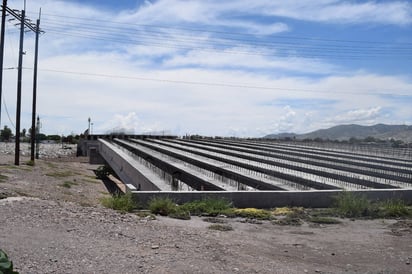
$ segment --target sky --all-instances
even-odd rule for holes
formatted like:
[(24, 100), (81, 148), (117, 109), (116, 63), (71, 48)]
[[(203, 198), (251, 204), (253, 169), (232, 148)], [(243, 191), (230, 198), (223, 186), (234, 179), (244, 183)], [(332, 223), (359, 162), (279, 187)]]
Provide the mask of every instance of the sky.
[[(284, 1), (262, 0), (253, 1), (245, 0), (230, 1), (136, 0), (26, 0), (26, 16), (35, 22), (41, 9), (41, 33), (39, 46), (37, 113), (41, 119), (41, 133), (62, 135), (79, 134), (88, 129), (88, 117), (92, 124), (92, 133), (99, 134), (123, 131), (136, 134), (157, 134), (256, 137), (285, 132), (304, 133), (341, 124), (373, 125), (379, 123), (412, 125), (412, 1), (386, 1), (296, 0)], [(15, 126), (19, 30), (16, 21), (6, 20), (2, 102), (0, 127), (8, 126), (14, 131)], [(27, 30), (24, 41), (22, 106), (21, 129), (30, 128), (31, 124), (35, 34)], [(23, 0), (8, 0), (9, 8), (20, 10), (24, 8)]]

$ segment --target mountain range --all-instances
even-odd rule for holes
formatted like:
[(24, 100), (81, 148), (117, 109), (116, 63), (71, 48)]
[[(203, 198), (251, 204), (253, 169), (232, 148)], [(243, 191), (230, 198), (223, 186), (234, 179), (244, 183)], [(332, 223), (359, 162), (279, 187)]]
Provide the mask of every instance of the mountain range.
[(309, 139), (315, 139), (317, 138), (333, 140), (348, 140), (351, 138), (363, 139), (367, 137), (372, 137), (383, 140), (394, 139), (409, 143), (412, 143), (412, 126), (404, 125), (394, 125), (378, 124), (370, 126), (365, 126), (353, 124), (347, 125), (339, 125), (326, 129), (322, 129), (303, 134), (288, 133), (272, 134), (267, 135), (263, 138), (283, 139), (284, 138)]

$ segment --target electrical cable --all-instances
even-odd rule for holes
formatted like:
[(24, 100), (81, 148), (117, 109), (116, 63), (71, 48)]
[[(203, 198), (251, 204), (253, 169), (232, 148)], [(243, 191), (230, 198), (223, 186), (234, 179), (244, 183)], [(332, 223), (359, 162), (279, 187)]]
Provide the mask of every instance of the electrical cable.
[[(83, 72), (79, 72), (69, 71), (54, 69), (38, 69), (41, 71), (56, 73), (79, 75), (87, 77), (98, 77), (109, 78), (122, 79), (137, 80), (146, 81), (161, 82), (179, 84), (193, 85), (221, 87), (239, 88), (250, 89), (271, 90), (286, 91), (305, 92), (335, 94), (367, 95), (376, 95), (381, 96), (392, 95), (394, 94), (382, 93), (375, 93), (367, 92), (359, 90), (353, 91), (338, 91), (334, 90), (333, 92), (325, 90), (302, 89), (294, 88), (271, 87), (265, 86), (259, 86), (246, 84), (224, 83), (199, 82), (195, 81), (188, 81), (178, 80), (164, 79), (144, 77), (132, 76), (117, 75), (103, 74)], [(399, 96), (411, 96), (408, 94), (396, 94)], [(25, 67), (22, 69), (28, 69), (32, 70), (32, 68)]]

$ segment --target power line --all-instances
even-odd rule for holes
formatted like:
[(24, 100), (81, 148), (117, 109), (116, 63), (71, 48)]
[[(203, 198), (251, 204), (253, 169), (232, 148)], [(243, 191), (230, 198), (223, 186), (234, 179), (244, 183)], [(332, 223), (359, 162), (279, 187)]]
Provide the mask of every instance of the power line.
[(129, 24), (112, 21), (51, 14), (46, 14), (44, 21), (47, 27), (53, 35), (70, 36), (103, 41), (107, 41), (124, 44), (143, 45), (184, 50), (192, 50), (221, 53), (222, 49), (224, 54), (232, 54), (270, 56), (275, 56), (271, 51), (276, 51), (276, 56), (290, 56), (304, 58), (328, 58), (353, 60), (370, 59), (380, 60), (382, 58), (402, 60), (408, 60), (412, 58), (411, 43), (330, 39), (275, 35), (265, 39), (259, 38), (251, 34), (211, 30), (140, 24)]
[(7, 116), (9, 120), (9, 121), (14, 129), (16, 129), (16, 128), (12, 120), (8, 111), (7, 104), (6, 106), (5, 96), (3, 96), (3, 100), (1, 101), (3, 101), (3, 105), (6, 112)]
[[(255, 37), (255, 35), (245, 33), (235, 32), (221, 31), (202, 29), (196, 28), (180, 27), (160, 25), (147, 24), (127, 23), (100, 19), (79, 17), (62, 15), (63, 14), (44, 14), (47, 20), (54, 21), (46, 16), (59, 18), (55, 21), (61, 22), (61, 18), (76, 19), (82, 21), (90, 22), (92, 21), (101, 23), (110, 24), (128, 26), (135, 26), (152, 28), (174, 30), (178, 30), (198, 32), (208, 33), (223, 34), (233, 35), (240, 36), (244, 36)], [(373, 44), (388, 44), (392, 45), (393, 42), (378, 41), (358, 40), (333, 39), (327, 38), (311, 37), (295, 36), (276, 35), (277, 38), (291, 39), (298, 40), (320, 41), (329, 42), (352, 43)], [(397, 42), (396, 44), (408, 46), (412, 45), (412, 42)], [(84, 26), (84, 22), (80, 23)], [(101, 24), (97, 26), (101, 26)]]
[[(79, 72), (69, 71), (54, 69), (39, 69), (39, 70), (48, 72), (57, 73), (79, 75), (87, 77), (100, 77), (105, 78), (124, 79), (135, 80), (148, 81), (169, 83), (191, 85), (221, 87), (239, 88), (246, 89), (272, 90), (285, 91), (308, 92), (316, 93), (339, 94), (364, 95), (378, 95), (382, 96), (393, 95), (388, 93), (373, 93), (360, 90), (352, 91), (338, 91), (334, 90), (333, 92), (326, 90), (301, 89), (295, 88), (272, 87), (264, 86), (259, 86), (246, 84), (224, 83), (215, 83), (207, 82), (189, 81), (165, 79), (133, 76), (103, 74), (83, 72)], [(399, 96), (410, 96), (410, 94), (396, 94)], [(31, 68), (23, 68), (26, 69), (33, 69)]]
[[(64, 33), (64, 36), (71, 36), (89, 39), (114, 42), (124, 44), (125, 42), (137, 45), (146, 45), (155, 47), (176, 49), (183, 50), (192, 50), (217, 53), (218, 54), (250, 55), (257, 56), (277, 56), (273, 53), (268, 53), (260, 51), (243, 51), (209, 46), (197, 47), (189, 45), (169, 44), (174, 41), (169, 41), (166, 43), (162, 42), (138, 40), (133, 40), (121, 38), (99, 37), (93, 36), (96, 34)], [(336, 52), (324, 52), (319, 49), (314, 49), (310, 52), (278, 53), (281, 56), (291, 57), (310, 58), (332, 57), (335, 59), (344, 59), (355, 60), (371, 58), (383, 58), (381, 57), (399, 58), (403, 60), (412, 58), (412, 53), (408, 54), (377, 54), (365, 52), (359, 52), (355, 54), (348, 54), (344, 52), (334, 51)], [(52, 29), (47, 31), (49, 33), (61, 36), (63, 32), (59, 31), (57, 32)]]

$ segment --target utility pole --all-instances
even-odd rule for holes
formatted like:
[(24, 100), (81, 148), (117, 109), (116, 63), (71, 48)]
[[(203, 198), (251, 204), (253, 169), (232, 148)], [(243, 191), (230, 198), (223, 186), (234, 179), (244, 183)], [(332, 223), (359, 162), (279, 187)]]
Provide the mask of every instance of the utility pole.
[(37, 75), (38, 53), (38, 46), (40, 30), (40, 23), (41, 11), (40, 9), (39, 15), (39, 19), (37, 19), (36, 26), (35, 50), (34, 63), (33, 85), (33, 92), (32, 113), (32, 124), (31, 129), (32, 127), (31, 140), (31, 161), (33, 161), (34, 163), (35, 155), (35, 146), (36, 128), (35, 124), (36, 116), (36, 111), (37, 89)]
[(24, 32), (25, 10), (22, 10), (20, 20), (20, 39), (19, 54), (18, 69), (17, 92), (16, 116), (16, 124), (15, 147), (15, 165), (19, 165), (20, 151), (20, 127), (21, 105), (21, 100), (22, 78), (22, 72), (23, 52)]
[(3, 0), (2, 11), (1, 23), (0, 38), (1, 42), (0, 49), (0, 127), (1, 125), (1, 113), (2, 93), (2, 89), (3, 83), (2, 85), (3, 75), (3, 62), (4, 52), (4, 48), (5, 26), (6, 10), (7, 4), (7, 0)]
[[(16, 19), (20, 21), (20, 37), (19, 54), (18, 69), (17, 92), (16, 120), (16, 125), (15, 158), (15, 165), (19, 165), (20, 151), (20, 127), (21, 105), (21, 100), (22, 78), (22, 68), (23, 56), (24, 28), (26, 27), (35, 33), (42, 32), (37, 26), (32, 23), (30, 19), (25, 19), (25, 13), (26, 1), (24, 1), (24, 8), (20, 13), (16, 10), (11, 9), (3, 4), (3, 12), (4, 10), (11, 15)], [(4, 60), (0, 60), (1, 66), (3, 61)]]

